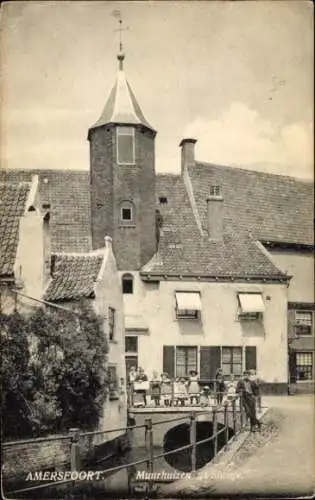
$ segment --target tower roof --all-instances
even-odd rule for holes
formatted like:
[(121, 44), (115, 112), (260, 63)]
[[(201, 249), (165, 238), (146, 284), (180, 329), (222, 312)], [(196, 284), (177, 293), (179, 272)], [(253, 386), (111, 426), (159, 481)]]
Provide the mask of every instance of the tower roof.
[(145, 118), (133, 92), (128, 82), (125, 74), (123, 70), (123, 64), (124, 56), (123, 52), (119, 52), (117, 58), (119, 62), (119, 69), (115, 84), (112, 89), (108, 99), (101, 115), (97, 122), (91, 127), (92, 129), (103, 125), (112, 123), (116, 124), (143, 125), (154, 132), (155, 131)]

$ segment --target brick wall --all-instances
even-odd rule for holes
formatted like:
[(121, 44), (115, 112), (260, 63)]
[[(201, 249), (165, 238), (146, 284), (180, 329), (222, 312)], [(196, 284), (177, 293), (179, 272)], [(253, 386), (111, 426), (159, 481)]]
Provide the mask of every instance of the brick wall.
[(2, 445), (2, 462), (3, 466), (2, 475), (4, 481), (9, 481), (13, 479), (17, 481), (25, 480), (26, 476), (29, 472), (42, 471), (52, 468), (58, 470), (65, 469), (69, 469), (70, 465), (70, 451), (71, 439), (69, 435), (69, 439), (39, 442), (35, 440), (31, 443), (23, 444), (16, 444), (8, 447)]
[[(90, 134), (91, 201), (92, 233), (92, 244), (94, 249), (104, 246), (104, 238), (106, 234), (112, 236), (114, 251), (119, 269), (138, 269), (152, 257), (156, 249), (155, 234), (155, 169), (154, 136), (152, 132), (143, 127), (135, 127), (135, 153), (136, 161), (135, 165), (118, 165), (116, 159), (116, 126), (109, 125), (92, 130)], [(120, 205), (123, 200), (131, 200), (134, 206), (136, 223), (129, 226), (120, 224)]]

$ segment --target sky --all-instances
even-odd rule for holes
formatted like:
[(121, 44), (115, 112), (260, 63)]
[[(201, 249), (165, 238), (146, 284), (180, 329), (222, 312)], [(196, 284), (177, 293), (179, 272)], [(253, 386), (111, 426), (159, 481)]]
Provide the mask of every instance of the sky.
[(309, 179), (313, 176), (313, 3), (302, 0), (262, 1), (150, 2), (73, 1), (69, 2), (7, 2), (2, 5), (1, 30), (1, 168), (89, 169), (88, 129), (99, 117), (116, 78), (119, 37), (117, 30), (118, 22), (112, 11), (120, 10), (124, 25), (123, 40), (126, 57), (124, 64), (125, 73), (146, 118), (158, 132), (156, 140), (156, 172), (178, 173), (180, 166), (179, 142), (185, 137), (197, 138), (196, 157), (198, 161), (229, 165)]

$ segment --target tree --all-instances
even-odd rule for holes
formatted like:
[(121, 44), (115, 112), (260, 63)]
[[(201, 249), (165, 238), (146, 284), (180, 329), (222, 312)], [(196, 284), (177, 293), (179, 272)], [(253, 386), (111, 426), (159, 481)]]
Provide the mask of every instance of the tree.
[(26, 319), (17, 312), (10, 315), (0, 314), (1, 354), (1, 409), (2, 431), (5, 437), (8, 435), (13, 437), (26, 436), (32, 434), (32, 420), (30, 417), (30, 410), (27, 397), (28, 387), (27, 381), (31, 374), (29, 371), (29, 353), (27, 335), (28, 337), (28, 323)]
[[(27, 376), (24, 380), (23, 395), (30, 407), (23, 409), (27, 416), (27, 421), (31, 422), (32, 435), (41, 435), (48, 432), (65, 432), (71, 427), (78, 427), (82, 429), (92, 429), (98, 424), (107, 395), (106, 357), (108, 350), (108, 343), (104, 333), (102, 320), (98, 318), (87, 302), (81, 302), (73, 313), (50, 307), (37, 309), (28, 319), (22, 319), (27, 340), (27, 354), (25, 343), (21, 364), (17, 363), (16, 374), (23, 367)], [(16, 336), (17, 328), (11, 328), (12, 320), (7, 317), (6, 322), (6, 329), (10, 330), (10, 336)], [(3, 408), (5, 414), (8, 408)]]

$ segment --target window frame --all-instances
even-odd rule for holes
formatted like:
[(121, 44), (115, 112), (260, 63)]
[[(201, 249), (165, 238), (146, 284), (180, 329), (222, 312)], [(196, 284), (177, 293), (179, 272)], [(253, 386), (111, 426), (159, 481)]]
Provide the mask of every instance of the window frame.
[(108, 333), (109, 341), (115, 341), (116, 320), (116, 309), (110, 306), (108, 308)]
[[(118, 126), (116, 129), (116, 150), (117, 164), (122, 165), (135, 165), (135, 130), (133, 127), (127, 126)], [(132, 138), (132, 161), (120, 161), (119, 154), (119, 137), (122, 136), (128, 136)]]
[(118, 386), (118, 382), (117, 365), (115, 364), (110, 364), (107, 369), (108, 379), (108, 384), (110, 392), (115, 391), (117, 390)]
[(212, 184), (214, 185), (210, 185), (209, 190), (209, 197), (212, 198), (221, 198), (222, 196), (222, 185), (218, 184)]
[[(122, 275), (121, 279), (122, 291), (123, 295), (132, 295), (134, 292), (134, 279), (133, 275), (129, 273), (126, 273)], [(124, 290), (124, 285), (128, 283), (131, 284), (131, 291), (128, 291)]]
[(199, 321), (201, 318), (201, 310), (195, 309), (180, 309), (178, 308), (178, 304), (176, 298), (176, 293), (199, 294), (200, 299), (201, 301), (201, 294), (200, 290), (195, 291), (189, 290), (175, 290), (175, 312), (176, 320), (188, 320)]
[[(297, 382), (308, 381), (312, 380), (313, 378), (313, 369), (314, 359), (313, 352), (311, 351), (299, 351), (301, 352), (296, 352), (296, 378)], [(299, 363), (298, 361), (298, 357), (309, 356), (310, 359), (310, 363)], [(305, 370), (304, 371), (308, 372), (310, 376), (305, 378), (300, 378), (300, 374), (301, 368)]]
[[(179, 346), (175, 346), (175, 362), (174, 367), (175, 377), (179, 376), (185, 378), (189, 377), (189, 373), (191, 370), (195, 370), (198, 374), (198, 346), (184, 345), (177, 345)], [(185, 374), (178, 374), (178, 360), (177, 355), (178, 357), (178, 351), (181, 350), (181, 349), (185, 351), (184, 357), (185, 355), (184, 368)], [(195, 365), (189, 367), (188, 358), (188, 350), (190, 349), (195, 351)]]
[[(313, 328), (313, 312), (310, 310), (298, 309), (294, 311), (294, 333), (298, 338), (303, 337), (308, 337), (312, 336)], [(310, 324), (298, 324), (297, 321), (297, 315), (302, 313), (310, 315)], [(309, 333), (300, 333), (297, 331), (299, 327), (303, 326), (302, 327), (308, 326), (309, 328)]]
[[(244, 361), (243, 356), (244, 358), (244, 350), (242, 346), (221, 346), (221, 366), (224, 375), (229, 375), (233, 374), (237, 377), (241, 376), (243, 372)], [(230, 352), (230, 360), (229, 362), (225, 362), (223, 361), (224, 357), (224, 350), (229, 350)], [(235, 362), (233, 358), (233, 353), (237, 350), (240, 355), (240, 362)], [(239, 373), (236, 373), (234, 370), (235, 365), (240, 366)], [(224, 370), (224, 366), (229, 366), (229, 371), (227, 372)]]
[(239, 291), (236, 293), (237, 303), (237, 320), (241, 322), (242, 321), (253, 321), (262, 323), (263, 322), (264, 314), (263, 312), (252, 312), (246, 313), (242, 312), (241, 302), (239, 296), (239, 295), (243, 294), (250, 295), (260, 295), (263, 301), (263, 294), (262, 292), (252, 291)]
[[(140, 354), (139, 353), (139, 340), (137, 335), (125, 335), (125, 354), (128, 355), (132, 355), (132, 356)], [(137, 349), (133, 350), (127, 350), (127, 341), (126, 343), (127, 338), (130, 339), (134, 339), (136, 340), (136, 344), (135, 348)]]

